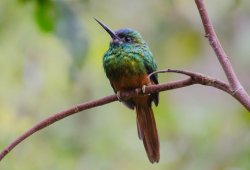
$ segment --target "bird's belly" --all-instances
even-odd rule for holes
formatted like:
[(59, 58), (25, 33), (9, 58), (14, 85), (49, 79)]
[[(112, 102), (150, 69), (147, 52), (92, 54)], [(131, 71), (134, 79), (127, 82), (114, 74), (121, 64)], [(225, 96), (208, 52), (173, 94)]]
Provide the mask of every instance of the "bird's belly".
[(110, 80), (115, 90), (118, 91), (128, 90), (136, 88), (140, 88), (144, 85), (149, 85), (150, 83), (149, 78), (148, 80), (147, 74), (137, 74), (139, 75), (134, 75), (127, 77), (129, 76), (122, 76), (115, 80)]
[(147, 72), (144, 65), (142, 58), (138, 56), (132, 56), (128, 54), (127, 55), (113, 56), (107, 57), (104, 61), (104, 66), (106, 74), (110, 81), (116, 91), (134, 89), (134, 88), (143, 87), (141, 86), (146, 85), (150, 82), (147, 77)]

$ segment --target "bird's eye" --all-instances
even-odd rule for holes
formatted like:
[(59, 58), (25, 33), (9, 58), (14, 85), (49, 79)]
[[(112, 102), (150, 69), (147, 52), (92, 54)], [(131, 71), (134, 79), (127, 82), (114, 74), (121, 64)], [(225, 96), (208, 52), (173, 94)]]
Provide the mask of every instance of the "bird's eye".
[(125, 42), (129, 42), (128, 43), (132, 42), (132, 39), (129, 37), (124, 37)]

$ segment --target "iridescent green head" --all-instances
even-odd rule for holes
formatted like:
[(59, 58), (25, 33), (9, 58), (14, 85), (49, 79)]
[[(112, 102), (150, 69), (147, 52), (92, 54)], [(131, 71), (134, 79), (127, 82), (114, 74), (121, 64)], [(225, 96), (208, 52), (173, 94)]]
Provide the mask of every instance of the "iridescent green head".
[(95, 18), (95, 19), (108, 33), (112, 39), (110, 43), (111, 45), (112, 46), (125, 44), (132, 45), (130, 44), (139, 45), (144, 45), (145, 43), (145, 42), (139, 32), (136, 31), (132, 29), (128, 28), (121, 29), (114, 31), (113, 31), (104, 24)]

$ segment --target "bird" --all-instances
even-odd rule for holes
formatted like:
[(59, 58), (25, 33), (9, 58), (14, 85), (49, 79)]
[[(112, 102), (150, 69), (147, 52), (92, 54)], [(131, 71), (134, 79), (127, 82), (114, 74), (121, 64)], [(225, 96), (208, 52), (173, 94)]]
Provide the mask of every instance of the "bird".
[[(108, 50), (105, 53), (103, 57), (103, 67), (107, 77), (114, 91), (117, 95), (118, 99), (120, 99), (120, 92), (137, 88), (141, 88), (145, 90), (145, 87), (151, 85), (158, 84), (158, 78), (157, 74), (151, 75), (149, 79), (148, 76), (149, 74), (157, 70), (157, 66), (152, 54), (147, 44), (142, 37), (139, 32), (133, 29), (129, 28), (125, 28), (119, 29), (115, 31), (112, 30), (98, 19), (94, 18), (102, 27), (108, 33), (111, 38)], [(136, 120), (137, 128), (139, 139), (143, 141), (144, 147), (147, 154), (148, 158), (151, 163), (158, 163), (160, 158), (160, 147), (158, 134), (155, 120), (154, 115), (152, 108), (152, 102), (154, 102), (155, 106), (158, 106), (159, 100), (159, 93), (153, 93), (148, 95), (146, 94), (130, 98), (125, 100), (121, 99), (122, 103), (132, 110), (136, 109)]]

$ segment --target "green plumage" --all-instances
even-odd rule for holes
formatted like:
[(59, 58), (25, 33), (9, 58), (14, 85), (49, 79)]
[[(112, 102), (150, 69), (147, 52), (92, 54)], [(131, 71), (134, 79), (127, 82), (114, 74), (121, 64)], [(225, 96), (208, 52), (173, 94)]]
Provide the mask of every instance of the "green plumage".
[(123, 76), (131, 76), (137, 74), (147, 74), (147, 73), (155, 71), (157, 68), (156, 64), (153, 58), (149, 48), (146, 43), (142, 38), (140, 34), (136, 31), (131, 29), (122, 29), (115, 32), (118, 36), (123, 37), (128, 36), (131, 40), (131, 42), (125, 42), (121, 44), (117, 43), (118, 44), (114, 44), (111, 42), (109, 50), (106, 52), (103, 58), (103, 66), (106, 74), (108, 78), (116, 80), (120, 77)]
[[(158, 84), (157, 75), (152, 75), (149, 80), (148, 75), (149, 74), (156, 71), (157, 67), (149, 48), (146, 43), (138, 32), (134, 30), (130, 29), (121, 29), (114, 32), (105, 25), (96, 19), (97, 22), (108, 32), (112, 39), (110, 46), (108, 50), (104, 55), (103, 60), (103, 66), (106, 74), (109, 80), (111, 85), (115, 92), (127, 90), (137, 88), (141, 88), (146, 85)], [(153, 101), (157, 107), (158, 103), (158, 93), (152, 93), (154, 94), (137, 96), (131, 98), (127, 100), (122, 100), (123, 103), (130, 108), (136, 110), (136, 118), (138, 134), (139, 138), (144, 141), (143, 142), (146, 152), (151, 163), (158, 162), (160, 158), (159, 143), (158, 134), (151, 104)]]

